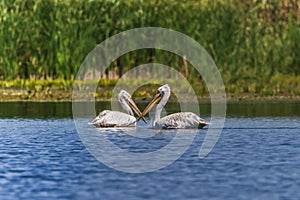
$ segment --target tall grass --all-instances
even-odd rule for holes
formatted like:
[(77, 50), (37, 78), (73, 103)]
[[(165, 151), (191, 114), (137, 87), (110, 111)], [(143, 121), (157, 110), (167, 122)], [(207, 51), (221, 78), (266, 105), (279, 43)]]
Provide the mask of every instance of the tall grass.
[[(170, 28), (184, 33), (198, 41), (208, 52), (216, 62), (226, 83), (233, 84), (243, 80), (250, 80), (262, 85), (276, 74), (294, 75), (298, 76), (300, 72), (300, 2), (296, 0), (253, 1), (227, 0), (201, 1), (151, 0), (147, 1), (139, 0), (113, 0), (109, 1), (89, 0), (60, 0), (2, 0), (0, 6), (0, 80), (25, 79), (58, 79), (73, 80), (80, 65), (84, 58), (98, 43), (115, 34), (133, 28), (151, 26)], [(127, 53), (111, 66), (119, 76), (127, 70), (136, 65), (153, 61), (171, 65), (191, 78), (197, 75), (191, 66), (187, 69), (183, 68), (183, 60), (175, 55), (157, 50), (150, 49)], [(110, 77), (107, 71), (105, 77)]]

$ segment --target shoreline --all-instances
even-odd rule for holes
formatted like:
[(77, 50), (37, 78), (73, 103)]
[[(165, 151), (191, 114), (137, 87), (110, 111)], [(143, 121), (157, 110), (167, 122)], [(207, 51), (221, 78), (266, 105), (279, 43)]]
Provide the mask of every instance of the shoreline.
[[(33, 92), (22, 89), (6, 89), (0, 88), (0, 103), (7, 102), (50, 102), (48, 103), (55, 102), (72, 102), (72, 90), (58, 90), (45, 93), (44, 91), (38, 92)], [(290, 102), (300, 103), (300, 96), (286, 95), (267, 96), (263, 96), (258, 94), (248, 93), (242, 94), (226, 94), (226, 99), (227, 103), (253, 103), (258, 102), (263, 103), (263, 102), (267, 103), (271, 103)], [(108, 102), (112, 99), (108, 96), (103, 96), (99, 97), (98, 94), (95, 98), (95, 101), (100, 102)], [(210, 96), (198, 96), (199, 103), (210, 103)], [(137, 102), (147, 102), (151, 100), (150, 98), (137, 97), (132, 98)], [(85, 101), (92, 101), (92, 99), (88, 99), (84, 97), (79, 98)], [(169, 102), (177, 102), (171, 99), (170, 99)]]

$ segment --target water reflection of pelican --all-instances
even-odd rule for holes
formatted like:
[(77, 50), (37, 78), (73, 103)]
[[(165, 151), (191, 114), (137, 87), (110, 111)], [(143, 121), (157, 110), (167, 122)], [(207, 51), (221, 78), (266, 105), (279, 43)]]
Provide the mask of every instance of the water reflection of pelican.
[(155, 115), (152, 126), (153, 125), (154, 128), (175, 129), (181, 129), (196, 128), (200, 129), (209, 124), (210, 123), (195, 114), (191, 112), (182, 112), (176, 113), (166, 116), (162, 118), (160, 116), (163, 108), (167, 102), (170, 96), (171, 90), (168, 84), (167, 84), (158, 88), (156, 95), (153, 98), (147, 106), (143, 112), (141, 117), (144, 117), (151, 109), (157, 102), (159, 102), (156, 108)]
[(131, 95), (127, 92), (125, 90), (121, 90), (118, 96), (118, 100), (122, 107), (128, 114), (117, 111), (105, 110), (99, 113), (99, 115), (89, 123), (97, 127), (132, 127), (136, 126), (136, 119), (134, 116), (133, 110), (141, 119), (142, 117), (143, 121), (147, 123), (145, 119), (141, 116), (141, 113), (139, 109), (131, 98)]

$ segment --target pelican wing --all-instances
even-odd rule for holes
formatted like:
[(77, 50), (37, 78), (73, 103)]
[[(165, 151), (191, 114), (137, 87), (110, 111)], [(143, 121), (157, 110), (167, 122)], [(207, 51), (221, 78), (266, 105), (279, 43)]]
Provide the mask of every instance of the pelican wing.
[(206, 121), (195, 114), (191, 112), (181, 112), (179, 113), (175, 113), (162, 118), (155, 123), (155, 127), (157, 128), (172, 129), (179, 129), (198, 128), (202, 128), (210, 123)]
[(104, 110), (90, 123), (97, 127), (131, 127), (136, 125), (136, 118), (130, 115), (117, 111)]

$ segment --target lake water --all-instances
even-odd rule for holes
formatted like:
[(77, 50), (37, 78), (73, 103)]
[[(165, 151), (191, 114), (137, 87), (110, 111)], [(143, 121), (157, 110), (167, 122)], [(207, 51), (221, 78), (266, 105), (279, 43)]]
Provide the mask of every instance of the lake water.
[[(72, 115), (72, 103), (0, 103), (0, 157), (1, 161), (0, 170), (0, 199), (149, 199), (300, 199), (300, 103), (251, 103), (229, 104), (225, 125), (221, 135), (215, 147), (205, 159), (199, 159), (198, 154), (207, 129), (199, 130), (192, 144), (182, 156), (172, 164), (158, 171), (137, 174), (118, 171), (103, 164), (90, 154), (82, 142), (76, 130)], [(149, 152), (168, 144), (177, 131), (171, 131), (148, 138), (138, 140), (124, 132), (117, 132), (113, 134), (103, 133), (98, 134), (106, 134), (115, 143), (133, 152)], [(209, 105), (204, 104), (200, 106), (202, 117), (209, 119)], [(100, 110), (110, 106), (104, 103), (97, 105)], [(138, 127), (148, 129), (144, 124), (140, 123)], [(96, 131), (95, 127), (90, 127), (91, 132)]]

